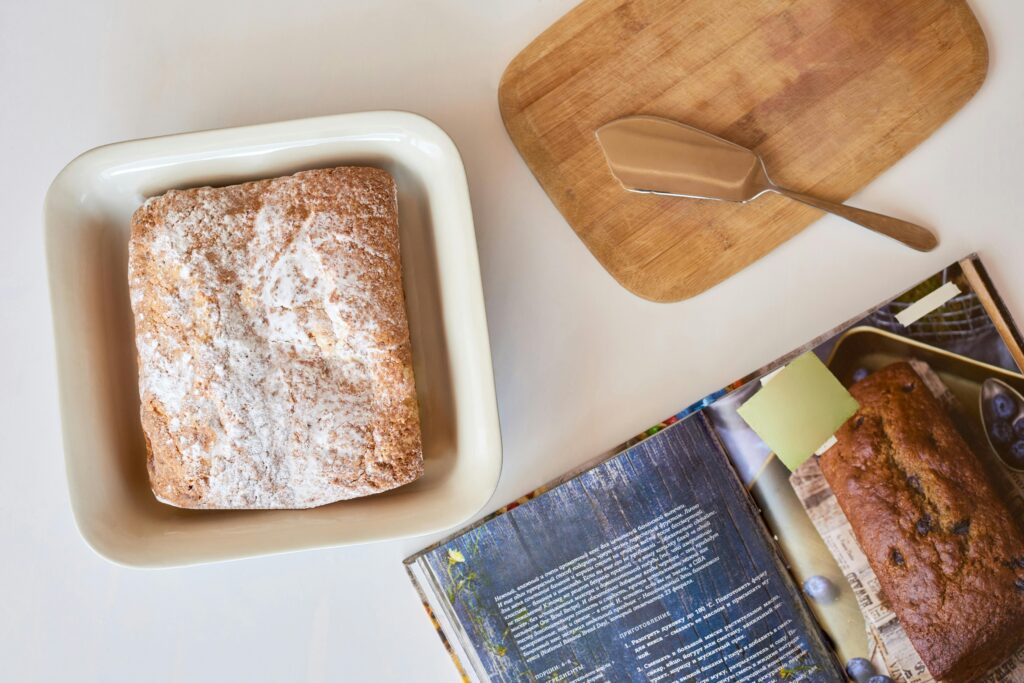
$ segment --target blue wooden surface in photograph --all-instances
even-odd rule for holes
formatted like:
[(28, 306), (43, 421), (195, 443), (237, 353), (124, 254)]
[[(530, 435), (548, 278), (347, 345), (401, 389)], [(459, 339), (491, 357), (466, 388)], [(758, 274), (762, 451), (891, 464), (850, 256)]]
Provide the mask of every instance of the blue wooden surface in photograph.
[[(490, 681), (772, 681), (845, 681), (787, 573), (761, 521), (735, 475), (704, 417), (697, 413), (549, 491), (429, 551), (424, 559), (457, 620), (465, 646), (475, 652), (477, 661), (464, 663)], [(593, 596), (607, 594), (597, 603)]]

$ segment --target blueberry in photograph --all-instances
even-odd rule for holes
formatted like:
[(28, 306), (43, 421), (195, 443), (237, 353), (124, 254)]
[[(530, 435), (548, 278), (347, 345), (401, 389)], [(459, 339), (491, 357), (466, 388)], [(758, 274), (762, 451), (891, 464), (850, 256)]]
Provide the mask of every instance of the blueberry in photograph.
[(853, 372), (852, 377), (853, 382), (859, 382), (866, 378), (869, 374), (869, 370), (865, 368), (859, 368)]
[(1024, 440), (1019, 440), (1014, 442), (1010, 449), (1011, 464), (1016, 467), (1024, 467)]
[(865, 658), (858, 657), (849, 660), (846, 665), (846, 671), (849, 677), (857, 683), (865, 683), (876, 674), (875, 668), (871, 661)]
[(1020, 438), (1024, 439), (1024, 417), (1022, 417), (1013, 422), (1013, 430), (1016, 435)]
[(868, 679), (868, 683), (894, 683), (893, 679), (886, 675), (875, 675)]
[(1017, 407), (1016, 403), (1012, 397), (1003, 393), (997, 393), (992, 397), (991, 406), (993, 411), (997, 417), (1004, 419), (1008, 419), (1017, 413)]
[(1013, 439), (1013, 430), (1008, 422), (1000, 420), (993, 423), (990, 428), (990, 433), (995, 443), (1000, 444), (1007, 444)]
[(832, 602), (838, 597), (839, 593), (838, 589), (834, 583), (824, 576), (818, 575), (814, 575), (805, 580), (803, 585), (803, 589), (806, 595), (816, 602), (824, 604)]

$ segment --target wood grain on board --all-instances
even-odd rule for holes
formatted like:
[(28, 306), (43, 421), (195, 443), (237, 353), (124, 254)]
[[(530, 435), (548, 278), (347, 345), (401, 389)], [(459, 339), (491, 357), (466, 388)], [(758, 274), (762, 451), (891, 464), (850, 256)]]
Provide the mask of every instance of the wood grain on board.
[[(602, 124), (625, 115), (650, 113), (690, 124), (759, 151), (777, 183), (834, 200), (844, 200), (919, 144), (971, 98), (986, 77), (988, 48), (976, 19), (964, 0), (642, 0), (585, 0), (531, 43), (508, 66), (498, 89), (501, 113), (511, 137), (536, 177), (577, 234), (615, 279), (637, 295), (656, 301), (673, 301), (697, 295), (765, 254), (821, 216), (817, 211), (772, 194), (745, 205), (626, 193), (610, 174), (593, 132)], [(862, 239), (885, 239), (865, 231)], [(908, 207), (928, 200), (908, 198)]]

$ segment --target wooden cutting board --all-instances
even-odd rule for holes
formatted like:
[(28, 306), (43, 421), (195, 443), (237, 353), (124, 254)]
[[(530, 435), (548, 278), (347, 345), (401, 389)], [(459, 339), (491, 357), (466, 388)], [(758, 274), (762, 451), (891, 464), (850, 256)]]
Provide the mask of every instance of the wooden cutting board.
[[(978, 90), (987, 72), (988, 48), (978, 22), (962, 0), (586, 0), (549, 28), (510, 63), (499, 87), (500, 109), (509, 134), (538, 180), (577, 234), (616, 280), (638, 295), (656, 301), (674, 301), (696, 295), (756, 260), (813, 222), (820, 212), (771, 194), (746, 206), (628, 193), (611, 176), (593, 132), (602, 124), (628, 114), (652, 114), (688, 123), (758, 151), (779, 184), (842, 201), (910, 151), (957, 111)], [(886, 239), (864, 231), (863, 239)]]

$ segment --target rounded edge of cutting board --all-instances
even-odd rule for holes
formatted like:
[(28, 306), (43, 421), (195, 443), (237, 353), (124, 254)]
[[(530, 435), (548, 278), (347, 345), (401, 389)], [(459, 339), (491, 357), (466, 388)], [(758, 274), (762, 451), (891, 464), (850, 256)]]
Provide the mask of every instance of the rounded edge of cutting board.
[[(613, 8), (618, 11), (632, 4), (631, 0), (585, 0), (553, 23), (512, 59), (502, 74), (498, 88), (499, 110), (508, 134), (536, 179), (577, 235), (606, 271), (622, 286), (637, 296), (658, 303), (674, 302), (693, 297), (713, 287), (764, 256), (814, 222), (821, 214), (801, 208), (760, 211), (763, 215), (783, 212), (790, 215), (776, 225), (762, 247), (734, 249), (728, 239), (723, 239), (712, 268), (703, 268), (701, 263), (689, 264), (691, 274), (684, 278), (665, 277), (665, 266), (659, 272), (649, 264), (665, 257), (670, 263), (680, 256), (667, 251), (640, 263), (621, 258), (617, 244), (591, 236), (587, 225), (579, 226), (568, 201), (563, 195), (573, 192), (546, 180), (546, 173), (557, 174), (559, 168), (525, 111), (530, 104), (521, 92), (521, 78), (529, 66), (570, 41), (573, 23), (581, 22), (584, 27), (603, 11)], [(954, 0), (947, 6), (956, 16), (972, 56), (962, 68), (963, 79), (947, 115), (926, 128), (920, 138), (873, 169), (872, 178), (847, 192), (827, 197), (839, 201), (846, 199), (911, 151), (943, 125), (975, 95), (987, 77), (989, 57), (988, 43), (980, 23), (969, 5), (963, 0)], [(533, 102), (557, 86), (558, 82), (534, 91)], [(656, 113), (642, 107), (632, 113)], [(701, 246), (714, 246), (704, 237)], [(774, 199), (766, 197), (757, 201), (764, 203)], [(669, 263), (669, 272), (676, 271)]]

